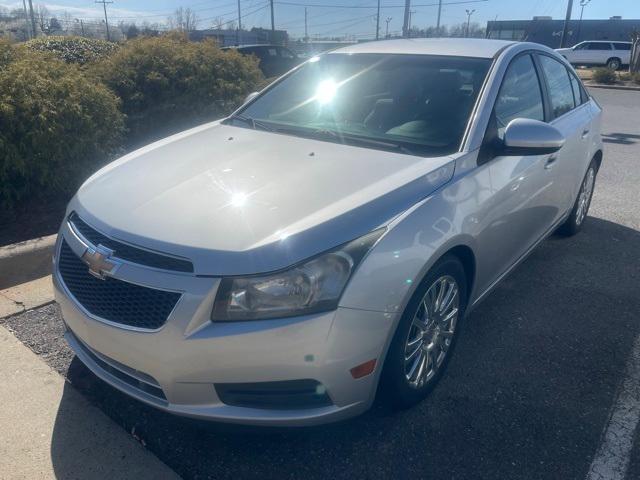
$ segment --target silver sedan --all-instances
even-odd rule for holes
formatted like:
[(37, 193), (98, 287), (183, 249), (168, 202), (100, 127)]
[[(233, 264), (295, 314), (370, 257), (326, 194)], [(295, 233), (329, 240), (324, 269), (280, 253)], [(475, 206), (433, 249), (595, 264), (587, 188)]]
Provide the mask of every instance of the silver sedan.
[(553, 51), (540, 45), (489, 40), (417, 39), (362, 43), (309, 59), (248, 100), (230, 117), (186, 131), (127, 154), (90, 177), (69, 204), (56, 247), (54, 282), (66, 325), (66, 337), (80, 359), (100, 378), (135, 398), (171, 413), (228, 422), (281, 425), (315, 424), (345, 418), (367, 410), (377, 395), (403, 409), (423, 399), (443, 374), (466, 315), (550, 233), (576, 234), (584, 224), (603, 154), (600, 132), (601, 110), (567, 62)]

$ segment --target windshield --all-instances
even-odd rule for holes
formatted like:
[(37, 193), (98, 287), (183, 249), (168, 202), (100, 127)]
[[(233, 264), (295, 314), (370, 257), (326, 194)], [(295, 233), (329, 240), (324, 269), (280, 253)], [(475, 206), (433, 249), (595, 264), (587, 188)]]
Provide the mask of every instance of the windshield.
[(323, 140), (366, 146), (370, 148), (393, 149), (405, 153), (424, 155), (445, 154), (457, 151), (473, 106), (490, 65), (490, 59), (417, 55), (363, 54), (328, 54), (311, 60), (276, 84), (226, 123), (270, 130), (300, 136), (309, 136)]

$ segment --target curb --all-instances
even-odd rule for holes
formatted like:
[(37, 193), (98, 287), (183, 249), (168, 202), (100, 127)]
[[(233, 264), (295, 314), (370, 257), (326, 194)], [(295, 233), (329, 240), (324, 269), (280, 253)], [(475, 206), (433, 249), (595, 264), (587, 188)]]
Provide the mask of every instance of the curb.
[(599, 88), (606, 89), (621, 90), (636, 91), (640, 91), (640, 86), (637, 87), (633, 86), (610, 85), (604, 84), (597, 84), (585, 83), (586, 88)]
[(2, 247), (0, 247), (0, 290), (4, 289), (49, 275), (52, 271), (52, 257), (57, 235), (53, 235), (33, 239)]

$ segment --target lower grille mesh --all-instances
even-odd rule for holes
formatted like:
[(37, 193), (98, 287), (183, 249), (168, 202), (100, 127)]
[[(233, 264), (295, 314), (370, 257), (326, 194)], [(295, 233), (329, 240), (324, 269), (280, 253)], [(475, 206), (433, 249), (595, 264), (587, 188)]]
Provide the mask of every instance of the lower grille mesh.
[(105, 320), (133, 327), (145, 329), (158, 329), (164, 324), (180, 297), (179, 293), (154, 289), (133, 284), (108, 277), (104, 280), (97, 279), (88, 272), (88, 267), (72, 250), (63, 239), (58, 262), (58, 270), (63, 281), (67, 288), (77, 301), (91, 314)]

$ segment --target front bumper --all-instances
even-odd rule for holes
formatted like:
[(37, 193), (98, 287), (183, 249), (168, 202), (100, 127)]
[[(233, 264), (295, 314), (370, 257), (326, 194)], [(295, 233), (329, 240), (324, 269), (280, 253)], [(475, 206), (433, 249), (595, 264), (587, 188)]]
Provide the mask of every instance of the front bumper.
[[(67, 328), (66, 338), (78, 356), (98, 377), (132, 397), (171, 413), (217, 421), (263, 425), (310, 425), (343, 419), (364, 412), (372, 403), (389, 336), (397, 314), (340, 308), (335, 311), (295, 318), (242, 322), (212, 323), (209, 318), (219, 279), (152, 271), (140, 266), (124, 265), (113, 275), (120, 280), (183, 291), (182, 296), (163, 327), (154, 331), (139, 331), (104, 322), (85, 311), (66, 288), (58, 270), (54, 270), (54, 288)], [(281, 382), (309, 379), (319, 382), (330, 399), (330, 404), (319, 407), (285, 409), (240, 407), (223, 403), (215, 389), (215, 384)], [(352, 368), (374, 358), (378, 360), (375, 371), (369, 375), (355, 380), (349, 372)], [(83, 244), (63, 227), (61, 234), (77, 255), (82, 255)]]

